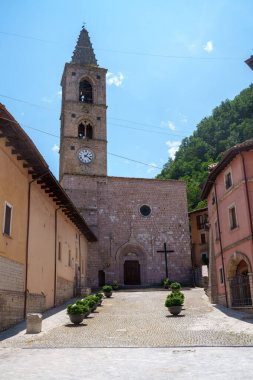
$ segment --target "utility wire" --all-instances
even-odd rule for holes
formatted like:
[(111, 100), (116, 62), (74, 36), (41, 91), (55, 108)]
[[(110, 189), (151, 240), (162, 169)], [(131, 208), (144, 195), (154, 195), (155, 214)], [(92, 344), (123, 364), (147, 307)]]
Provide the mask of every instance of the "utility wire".
[[(164, 131), (151, 130), (123, 125), (122, 124), (110, 123), (110, 125), (119, 126), (117, 127), (129, 129), (142, 131), (151, 133), (162, 134), (172, 136), (182, 137), (186, 137), (187, 136), (175, 133), (170, 133), (163, 130)], [(0, 97), (6, 98), (10, 100), (12, 100), (30, 105), (34, 107), (36, 107), (52, 111), (56, 110), (55, 108), (51, 109), (47, 107), (32, 103), (31, 102), (20, 99), (15, 98), (1, 94), (0, 93)], [(121, 121), (150, 127), (162, 129), (162, 127), (154, 125), (133, 121), (125, 119), (116, 118), (112, 117), (108, 117), (108, 119), (112, 119)], [(68, 113), (72, 113), (72, 111), (67, 111)]]
[[(110, 49), (98, 48), (95, 49), (98, 51), (102, 51), (112, 53), (130, 55), (144, 56), (157, 57), (173, 59), (180, 59), (201, 60), (240, 60), (240, 61), (245, 58), (239, 57), (201, 57), (185, 56), (175, 55), (157, 54), (146, 52), (142, 52), (126, 51)], [(38, 41), (43, 42), (57, 44), (63, 46), (59, 42), (50, 40), (46, 40), (30, 36), (26, 36), (14, 33), (12, 33), (0, 31), (0, 34), (13, 36), (14, 37), (19, 37), (25, 39), (29, 39)], [(88, 49), (90, 49), (90, 47), (79, 45), (79, 48)]]
[[(153, 164), (149, 164), (136, 160), (123, 156), (108, 152), (106, 152), (110, 155), (116, 157), (133, 162), (147, 166), (151, 167), (150, 168), (162, 170), (163, 168), (157, 166)], [(59, 139), (61, 137), (58, 135), (52, 134), (48, 132), (35, 128), (22, 124), (23, 127), (26, 128), (37, 131), (38, 132), (55, 137)], [(11, 122), (20, 126), (21, 125), (17, 122), (13, 120), (5, 118), (1, 116), (0, 115), (0, 119)], [(1, 126), (0, 129), (1, 131)]]

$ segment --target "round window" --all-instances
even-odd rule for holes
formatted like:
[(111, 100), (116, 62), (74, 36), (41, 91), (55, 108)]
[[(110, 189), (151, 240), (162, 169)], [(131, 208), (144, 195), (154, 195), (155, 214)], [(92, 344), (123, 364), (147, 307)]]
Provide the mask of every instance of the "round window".
[(151, 213), (151, 208), (147, 205), (142, 205), (140, 208), (140, 212), (142, 216), (146, 217), (150, 215)]

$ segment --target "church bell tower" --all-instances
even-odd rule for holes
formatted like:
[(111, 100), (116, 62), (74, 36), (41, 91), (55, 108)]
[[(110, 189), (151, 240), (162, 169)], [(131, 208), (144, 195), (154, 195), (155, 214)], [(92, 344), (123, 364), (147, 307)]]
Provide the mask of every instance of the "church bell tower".
[(60, 181), (62, 181), (65, 175), (100, 176), (107, 176), (107, 148), (106, 125), (106, 74), (107, 70), (99, 67), (90, 40), (89, 35), (85, 27), (82, 27), (70, 64), (66, 62), (61, 82), (62, 92), (61, 127), (60, 146)]

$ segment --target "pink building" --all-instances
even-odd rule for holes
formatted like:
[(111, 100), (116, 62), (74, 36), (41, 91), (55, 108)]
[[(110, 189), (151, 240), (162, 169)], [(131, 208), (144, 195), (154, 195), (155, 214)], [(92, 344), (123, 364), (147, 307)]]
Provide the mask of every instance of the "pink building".
[(212, 301), (229, 307), (246, 308), (253, 311), (252, 303), (253, 291), (252, 271), (253, 263), (253, 247), (252, 243), (253, 235), (253, 227), (252, 223), (253, 217), (253, 140), (248, 140), (243, 143), (237, 145), (226, 151), (221, 161), (212, 169), (202, 191), (202, 199), (208, 199), (209, 233), (210, 238), (209, 259), (210, 282)]

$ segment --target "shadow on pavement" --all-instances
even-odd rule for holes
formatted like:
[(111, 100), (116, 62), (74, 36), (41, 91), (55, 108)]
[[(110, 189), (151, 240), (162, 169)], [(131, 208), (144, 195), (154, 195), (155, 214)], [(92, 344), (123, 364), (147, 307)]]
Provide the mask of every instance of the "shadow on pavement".
[(233, 309), (227, 308), (224, 306), (216, 304), (213, 304), (212, 306), (228, 316), (239, 320), (244, 321), (248, 323), (253, 324), (253, 314), (241, 311), (238, 311)]

